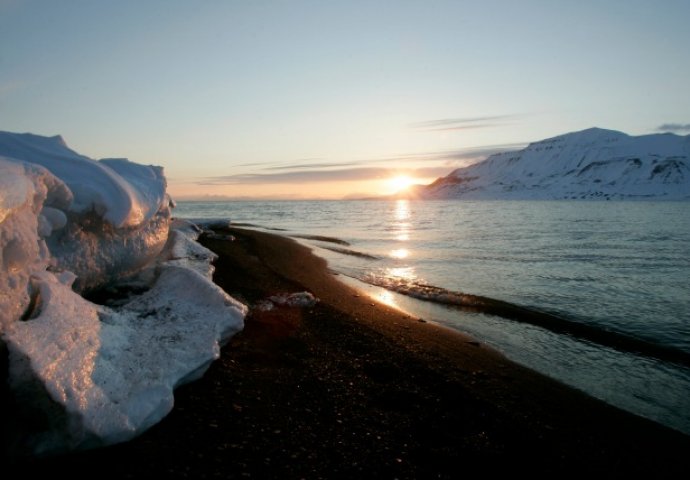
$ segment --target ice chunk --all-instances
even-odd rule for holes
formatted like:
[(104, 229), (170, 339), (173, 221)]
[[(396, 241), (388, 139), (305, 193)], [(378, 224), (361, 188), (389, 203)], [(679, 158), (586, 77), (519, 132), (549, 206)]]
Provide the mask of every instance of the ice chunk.
[[(133, 274), (147, 265), (160, 253), (167, 239), (170, 211), (163, 168), (136, 164), (125, 159), (107, 159), (97, 162), (69, 149), (61, 137), (44, 137), (36, 135), (0, 132), (0, 155), (7, 155), (6, 160), (35, 170), (34, 177), (41, 168), (43, 177), (59, 182), (63, 190), (52, 193), (48, 184), (43, 208), (38, 218), (38, 233), (45, 238), (55, 268), (73, 271), (78, 277), (74, 287), (81, 291), (93, 289)], [(14, 197), (20, 196), (19, 187), (14, 187), (3, 193), (4, 203), (11, 204)]]
[[(211, 282), (214, 254), (194, 241), (201, 230), (186, 222), (171, 222), (162, 169), (114, 159), (95, 162), (68, 149), (61, 138), (0, 133), (0, 152), (15, 158), (0, 157), (0, 332), (9, 352), (10, 383), (22, 406), (44, 412), (32, 424), (48, 419), (39, 431), (34, 431), (30, 447), (43, 452), (96, 446), (128, 440), (160, 420), (172, 408), (174, 387), (200, 376), (219, 353), (220, 346), (242, 327), (247, 308), (233, 299)], [(110, 307), (91, 303), (75, 292), (106, 285), (133, 276), (147, 287), (145, 292)]]
[(50, 257), (43, 240), (38, 234), (46, 229), (39, 226), (39, 214), (45, 202), (49, 200), (58, 205), (64, 205), (69, 199), (69, 192), (64, 185), (43, 167), (19, 163), (0, 157), (0, 334), (11, 323), (20, 318), (30, 304), (32, 291), (30, 280), (32, 274), (46, 269)]
[(224, 291), (195, 271), (171, 265), (163, 265), (161, 274), (152, 289), (117, 310), (87, 302), (47, 271), (39, 276), (42, 304), (40, 314), (33, 321), (16, 323), (6, 335), (10, 357), (12, 389), (21, 392), (38, 382), (45, 386), (51, 400), (64, 408), (62, 424), (67, 428), (40, 432), (33, 440), (39, 452), (91, 447), (129, 440), (162, 419), (173, 407), (173, 389), (180, 384), (199, 378), (219, 355), (220, 346), (242, 327), (247, 308), (230, 297)]
[(298, 307), (313, 307), (319, 300), (310, 293), (305, 291), (306, 292), (300, 292), (289, 294), (281, 294), (272, 296), (267, 299), (273, 303), (273, 304), (281, 306)]
[(313, 307), (319, 301), (312, 293), (304, 291), (306, 292), (286, 293), (280, 293), (261, 300), (254, 304), (255, 309), (266, 312), (274, 310), (277, 307), (291, 307), (304, 308)]
[(45, 205), (42, 209), (38, 219), (39, 221), (39, 235), (43, 237), (47, 237), (51, 235), (53, 231), (64, 228), (67, 223), (67, 217), (65, 213), (58, 209), (46, 206)]
[(198, 272), (211, 281), (214, 270), (212, 263), (217, 257), (216, 254), (204, 247), (196, 241), (200, 234), (201, 230), (196, 224), (186, 220), (178, 219), (174, 219), (171, 224), (170, 237), (162, 255), (169, 260), (167, 264), (174, 264), (192, 269)]
[(122, 159), (108, 159), (98, 162), (77, 153), (67, 147), (62, 137), (44, 137), (36, 135), (0, 132), (0, 155), (43, 166), (66, 184), (74, 195), (71, 211), (77, 213), (95, 212), (115, 228), (134, 227), (149, 221), (168, 201), (166, 194), (166, 183), (162, 168), (135, 164)]
[(67, 226), (53, 233), (45, 239), (56, 267), (74, 272), (78, 277), (76, 288), (80, 291), (90, 290), (131, 276), (152, 262), (162, 250), (167, 240), (170, 212), (166, 206), (144, 224), (136, 227), (117, 229), (94, 214), (77, 215), (72, 213), (67, 215)]

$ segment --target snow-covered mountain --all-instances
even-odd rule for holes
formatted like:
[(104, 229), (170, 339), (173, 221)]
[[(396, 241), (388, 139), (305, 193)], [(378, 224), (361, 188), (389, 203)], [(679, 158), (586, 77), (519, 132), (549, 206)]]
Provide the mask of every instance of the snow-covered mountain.
[(638, 199), (690, 200), (690, 135), (680, 136), (669, 133), (638, 136), (630, 136), (621, 132), (596, 128), (592, 128), (532, 143), (522, 150), (495, 154), (476, 164), (456, 170), (418, 191), (422, 198), (505, 199)]

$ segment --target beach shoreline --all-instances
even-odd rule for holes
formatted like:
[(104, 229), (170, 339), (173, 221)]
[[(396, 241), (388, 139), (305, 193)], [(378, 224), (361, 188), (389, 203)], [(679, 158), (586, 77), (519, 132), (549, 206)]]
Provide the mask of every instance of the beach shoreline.
[(671, 476), (685, 468), (685, 457), (690, 448), (690, 437), (618, 409), (514, 363), (477, 340), (435, 324), (424, 322), (377, 302), (339, 281), (324, 261), (293, 239), (234, 227), (219, 233), (233, 235), (235, 239), (202, 237), (200, 242), (218, 254), (214, 281), (233, 296), (250, 305), (277, 294), (308, 291), (320, 300), (315, 306), (250, 310), (244, 331), (234, 337), (203, 378), (176, 391), (176, 405), (169, 417), (130, 443), (28, 463), (29, 471), (80, 471), (92, 476), (91, 467), (132, 478), (163, 473), (166, 477), (323, 478), (383, 475), (392, 478), (453, 478), (468, 473), (594, 474), (617, 477), (646, 474), (658, 477)]

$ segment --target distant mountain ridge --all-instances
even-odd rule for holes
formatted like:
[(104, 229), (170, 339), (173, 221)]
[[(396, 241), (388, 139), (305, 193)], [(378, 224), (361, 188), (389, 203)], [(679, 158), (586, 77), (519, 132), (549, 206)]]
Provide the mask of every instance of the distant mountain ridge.
[(633, 136), (618, 131), (595, 128), (566, 134), (532, 143), (522, 150), (495, 154), (476, 164), (458, 169), (428, 185), (417, 190), (419, 197), (431, 199), (609, 199), (613, 200), (640, 199), (690, 200), (690, 135), (682, 136), (669, 133)]

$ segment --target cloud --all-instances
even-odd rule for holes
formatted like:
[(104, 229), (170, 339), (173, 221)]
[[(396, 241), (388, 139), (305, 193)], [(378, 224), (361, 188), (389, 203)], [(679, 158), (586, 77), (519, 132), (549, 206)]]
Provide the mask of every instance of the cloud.
[(683, 124), (677, 123), (666, 123), (657, 127), (657, 131), (668, 132), (690, 132), (690, 123)]
[(408, 174), (414, 178), (432, 178), (434, 179), (448, 175), (453, 168), (449, 168), (448, 166), (437, 166), (433, 167), (428, 167), (412, 169), (404, 173)]
[(526, 144), (496, 144), (458, 150), (408, 154), (346, 163), (329, 163), (325, 162), (275, 166), (261, 168), (258, 173), (245, 173), (199, 178), (194, 183), (201, 185), (239, 185), (319, 183), (384, 179), (403, 174), (422, 179), (433, 179), (447, 175), (454, 169), (467, 166), (482, 160), (495, 153), (523, 148)]
[(450, 167), (440, 165), (430, 167), (410, 168), (360, 167), (341, 169), (328, 169), (272, 173), (241, 174), (202, 178), (194, 182), (200, 185), (277, 184), (292, 184), (372, 180), (389, 178), (397, 175), (404, 174), (417, 178), (434, 178), (447, 175)]
[(247, 163), (235, 165), (238, 167), (252, 167), (266, 165), (270, 165), (276, 163), (274, 162), (257, 162), (253, 163)]
[(464, 130), (484, 128), (489, 128), (506, 125), (508, 120), (514, 120), (526, 116), (525, 114), (507, 114), (501, 115), (461, 118), (449, 118), (413, 123), (410, 127), (424, 131), (437, 131)]
[(347, 163), (307, 163), (303, 164), (287, 165), (267, 167), (262, 170), (284, 170), (307, 169), (312, 169), (327, 168), (348, 167), (356, 165), (356, 163), (351, 162)]
[(508, 144), (498, 144), (467, 148), (459, 150), (453, 150), (394, 156), (376, 160), (369, 160), (368, 163), (377, 162), (431, 162), (433, 161), (442, 162), (446, 165), (452, 165), (460, 163), (467, 165), (484, 159), (491, 155), (507, 151), (512, 151), (521, 149), (525, 147), (527, 143), (512, 143)]
[(215, 195), (193, 194), (176, 195), (174, 199), (185, 201), (235, 201), (258, 200), (294, 200), (303, 199), (303, 196), (296, 194), (289, 194), (273, 193), (268, 195)]
[(525, 147), (526, 143), (513, 143), (509, 144), (502, 144), (490, 145), (454, 151), (445, 152), (444, 158), (451, 160), (482, 160), (497, 153), (519, 150)]
[(390, 170), (385, 168), (367, 167), (357, 167), (359, 168), (335, 169), (328, 169), (301, 171), (295, 171), (274, 173), (241, 174), (213, 177), (207, 177), (198, 181), (197, 184), (208, 185), (264, 184), (273, 184), (312, 183), (338, 181), (348, 181), (363, 180), (379, 178), (389, 175)]

